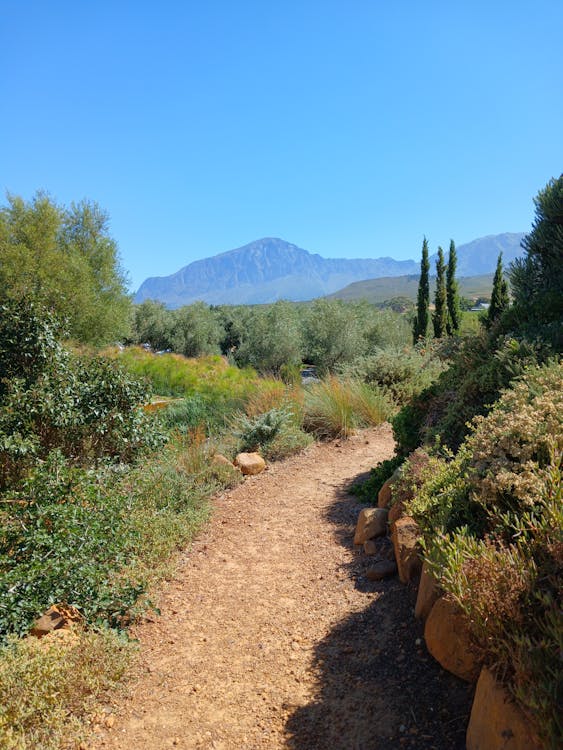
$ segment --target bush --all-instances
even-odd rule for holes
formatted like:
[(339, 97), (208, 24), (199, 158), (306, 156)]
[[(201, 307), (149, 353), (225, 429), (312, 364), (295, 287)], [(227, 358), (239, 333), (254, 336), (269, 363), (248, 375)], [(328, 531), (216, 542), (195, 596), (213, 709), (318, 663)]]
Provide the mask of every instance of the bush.
[(367, 383), (379, 387), (397, 404), (401, 406), (407, 403), (415, 396), (431, 385), (446, 368), (446, 364), (440, 357), (439, 347), (435, 346), (398, 349), (379, 349), (374, 354), (357, 359), (352, 365), (346, 368), (344, 372), (354, 376)]
[(532, 343), (509, 336), (500, 335), (498, 329), (489, 333), (485, 332), (465, 340), (458, 352), (454, 354), (450, 368), (441, 374), (435, 383), (413, 398), (392, 420), (399, 454), (406, 456), (422, 443), (433, 443), (437, 435), (445, 445), (456, 451), (469, 431), (469, 422), (477, 415), (485, 415), (504, 389), (528, 367), (547, 361), (553, 354), (549, 347), (541, 342)]
[(291, 417), (289, 412), (285, 409), (282, 408), (278, 409), (272, 409), (267, 412), (252, 418), (245, 415), (240, 415), (236, 421), (235, 435), (239, 438), (240, 450), (245, 451), (256, 451), (270, 444), (279, 433), (283, 425), (288, 423)]

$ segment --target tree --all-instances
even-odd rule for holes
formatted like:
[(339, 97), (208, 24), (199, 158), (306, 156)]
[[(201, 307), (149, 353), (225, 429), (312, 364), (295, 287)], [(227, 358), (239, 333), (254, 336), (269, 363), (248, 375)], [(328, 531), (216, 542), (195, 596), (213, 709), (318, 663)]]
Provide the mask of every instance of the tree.
[(450, 244), (446, 277), (447, 314), (446, 323), (446, 329), (449, 336), (453, 335), (459, 331), (461, 322), (461, 312), (458, 285), (455, 277), (457, 262), (457, 255), (454, 241), (451, 239)]
[(484, 323), (486, 327), (490, 327), (502, 314), (509, 304), (508, 287), (507, 282), (503, 275), (502, 256), (502, 251), (498, 257), (493, 282), (493, 287), (490, 304), (486, 315), (484, 319)]
[(559, 178), (550, 180), (544, 189), (540, 191), (535, 199), (535, 219), (531, 231), (521, 243), (525, 251), (525, 256), (514, 261), (511, 265), (509, 274), (514, 301), (518, 309), (518, 314), (526, 319), (540, 323), (559, 322), (563, 311), (563, 173)]
[(446, 269), (443, 250), (440, 246), (438, 249), (438, 258), (436, 264), (436, 280), (435, 303), (435, 310), (432, 317), (435, 338), (442, 338), (446, 332), (447, 304), (447, 298), (445, 280), (445, 275)]
[(421, 338), (426, 338), (429, 319), (429, 270), (428, 243), (424, 236), (422, 249), (421, 270), (417, 296), (417, 311), (413, 323), (413, 341), (415, 345)]
[(297, 309), (292, 303), (285, 301), (279, 301), (271, 305), (251, 307), (252, 314), (246, 322), (244, 330), (240, 330), (240, 345), (234, 354), (237, 363), (243, 365), (250, 365), (264, 373), (270, 373), (279, 374), (282, 368), (286, 365), (290, 367), (301, 363), (302, 349), (302, 332)]
[(180, 353), (187, 357), (197, 357), (203, 355), (220, 354), (220, 344), (224, 332), (215, 313), (204, 302), (198, 301), (191, 305), (181, 307), (171, 313), (172, 319), (172, 326), (170, 336), (171, 347), (175, 352)]
[(8, 205), (0, 209), (0, 289), (5, 299), (32, 298), (64, 320), (70, 336), (84, 342), (105, 343), (125, 336), (129, 333), (131, 303), (126, 291), (126, 280), (119, 263), (116, 242), (109, 236), (107, 215), (96, 203), (84, 201), (67, 209), (56, 204), (46, 193), (39, 192), (28, 202), (17, 196), (8, 195)]
[[(321, 374), (332, 371), (338, 365), (350, 362), (365, 352), (367, 344), (365, 336), (365, 307), (347, 304), (340, 300), (329, 300), (321, 298), (314, 301), (307, 310), (304, 327), (305, 331), (305, 356), (307, 361), (315, 365)], [(358, 315), (363, 310), (364, 314)]]

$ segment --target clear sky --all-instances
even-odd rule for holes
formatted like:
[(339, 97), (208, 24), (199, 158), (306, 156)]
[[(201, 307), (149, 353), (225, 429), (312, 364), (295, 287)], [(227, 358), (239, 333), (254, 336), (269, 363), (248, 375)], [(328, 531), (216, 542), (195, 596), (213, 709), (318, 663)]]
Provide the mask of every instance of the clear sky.
[(433, 251), (453, 237), (459, 245), (482, 235), (529, 229), (533, 216), (533, 195), (563, 169), (563, 0), (424, 0), (230, 0), (51, 2), (2, 1), (0, 15), (1, 113), (0, 122), (0, 188), (28, 199), (41, 188), (62, 204), (88, 197), (110, 212), (112, 233), (135, 290), (146, 276), (167, 275), (194, 260), (234, 248), (264, 236), (277, 236), (327, 257), (372, 257), (419, 258), (424, 233)]

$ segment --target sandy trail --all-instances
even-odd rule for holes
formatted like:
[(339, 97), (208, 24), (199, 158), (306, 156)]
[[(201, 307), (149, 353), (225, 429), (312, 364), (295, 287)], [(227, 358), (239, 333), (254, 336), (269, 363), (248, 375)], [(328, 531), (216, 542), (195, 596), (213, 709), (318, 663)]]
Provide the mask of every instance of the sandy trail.
[(438, 668), (420, 643), (421, 629), (412, 616), (413, 592), (395, 580), (372, 584), (362, 575), (371, 560), (351, 547), (359, 504), (345, 492), (353, 480), (393, 453), (393, 440), (388, 424), (343, 441), (314, 445), (303, 454), (277, 464), (216, 500), (214, 518), (191, 549), (182, 556), (175, 578), (165, 584), (157, 597), (162, 616), (138, 625), (134, 633), (141, 643), (141, 669), (126, 698), (114, 707), (115, 721), (111, 729), (100, 729), (89, 748), (135, 750), (169, 748), (229, 750), (237, 748), (293, 748), (297, 750), (359, 750), (403, 748), (462, 749), (469, 696), (465, 685)]

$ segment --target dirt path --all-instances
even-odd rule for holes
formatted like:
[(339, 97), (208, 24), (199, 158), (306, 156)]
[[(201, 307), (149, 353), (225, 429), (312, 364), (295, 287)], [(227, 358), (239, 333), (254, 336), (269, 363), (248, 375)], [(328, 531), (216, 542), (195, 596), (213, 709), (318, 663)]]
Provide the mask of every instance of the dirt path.
[(141, 673), (123, 703), (114, 707), (116, 721), (110, 729), (101, 730), (91, 747), (158, 750), (168, 747), (223, 750), (270, 748), (292, 748), (296, 750), (359, 750), (405, 748), (450, 750), (463, 747), (469, 696), (467, 686), (439, 669), (421, 645), (421, 630), (412, 618), (413, 592), (395, 580), (370, 584), (363, 575), (370, 559), (352, 548), (353, 529), (360, 505), (345, 492), (351, 481), (394, 451), (390, 428), (385, 425), (345, 441), (313, 446), (306, 453), (275, 465), (217, 500), (214, 518), (201, 537), (183, 557), (175, 579), (164, 586), (159, 601), (162, 617), (139, 625), (135, 633), (141, 644)]

